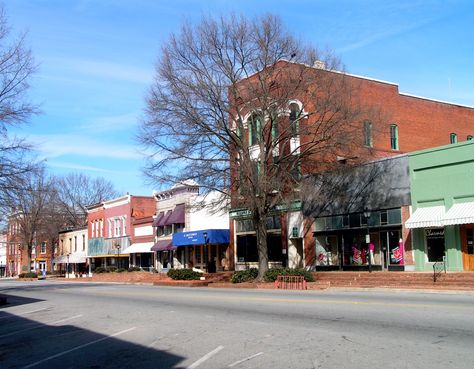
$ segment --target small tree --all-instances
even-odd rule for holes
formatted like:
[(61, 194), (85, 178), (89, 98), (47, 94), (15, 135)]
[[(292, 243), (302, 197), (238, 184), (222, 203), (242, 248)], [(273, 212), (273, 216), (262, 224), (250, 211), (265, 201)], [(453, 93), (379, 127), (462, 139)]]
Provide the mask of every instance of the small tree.
[(250, 210), (257, 239), (260, 280), (268, 268), (268, 254), (266, 221), (269, 214), (277, 205), (300, 197), (297, 188), (302, 174), (329, 170), (337, 155), (352, 155), (360, 139), (361, 108), (353, 93), (358, 84), (346, 77), (338, 60), (329, 54), (323, 55), (313, 48), (305, 45), (288, 32), (276, 16), (267, 15), (250, 20), (235, 16), (217, 19), (204, 18), (198, 25), (184, 25), (178, 35), (173, 34), (163, 47), (156, 69), (155, 81), (148, 94), (146, 114), (139, 135), (140, 143), (153, 152), (145, 172), (153, 180), (160, 184), (170, 185), (188, 178), (196, 180), (204, 190), (219, 190), (226, 194), (229, 186), (233, 207), (244, 207)]

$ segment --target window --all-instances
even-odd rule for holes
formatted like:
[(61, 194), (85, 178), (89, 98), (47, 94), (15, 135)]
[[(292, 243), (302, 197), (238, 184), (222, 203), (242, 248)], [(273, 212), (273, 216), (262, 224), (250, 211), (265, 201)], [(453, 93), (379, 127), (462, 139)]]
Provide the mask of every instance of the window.
[(174, 224), (174, 233), (179, 233), (184, 231), (185, 225), (186, 224), (181, 223), (178, 223)]
[(455, 133), (451, 133), (450, 136), (450, 143), (453, 144), (457, 143), (457, 134)]
[(261, 121), (260, 117), (254, 114), (250, 117), (248, 122), (249, 140), (249, 146), (252, 146), (258, 144), (260, 136), (261, 125)]
[(85, 236), (83, 233), (82, 238), (82, 251), (85, 251)]
[(40, 252), (41, 254), (45, 254), (46, 252), (46, 242), (42, 242), (40, 246)]
[(74, 251), (77, 252), (77, 236), (74, 236), (74, 245), (75, 243), (74, 247)]
[(364, 120), (364, 145), (368, 147), (373, 147), (373, 139), (372, 134), (373, 136), (372, 129), (372, 124), (371, 122), (366, 120), (365, 122)]
[(391, 149), (394, 150), (399, 150), (398, 133), (398, 127), (396, 124), (392, 124), (391, 126), (390, 124), (390, 131)]
[(114, 218), (114, 236), (116, 237), (120, 235), (120, 221), (117, 217), (115, 220)]
[(69, 248), (68, 253), (72, 252), (72, 238), (69, 238)]
[(473, 140), (473, 136), (472, 135), (468, 135), (467, 138), (468, 142), (470, 140)]
[(65, 240), (61, 239), (61, 248), (60, 253), (62, 254), (64, 250), (64, 241)]
[(290, 128), (291, 136), (295, 137), (299, 135), (299, 123), (301, 112), (299, 107), (297, 103), (293, 103), (291, 104), (290, 105), (290, 114), (289, 118), (290, 124)]
[(156, 230), (156, 235), (159, 237), (163, 235), (164, 235), (164, 227), (162, 226), (158, 226)]

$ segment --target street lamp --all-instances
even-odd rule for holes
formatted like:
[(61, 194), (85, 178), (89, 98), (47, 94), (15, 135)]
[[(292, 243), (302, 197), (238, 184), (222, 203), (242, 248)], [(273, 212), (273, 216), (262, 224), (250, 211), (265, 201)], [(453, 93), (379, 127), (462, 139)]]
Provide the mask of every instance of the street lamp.
[(67, 256), (67, 269), (66, 267), (67, 278), (69, 278), (69, 261), (70, 253), (68, 253)]
[(117, 268), (120, 268), (119, 262), (120, 254), (120, 250), (121, 246), (120, 243), (117, 242), (115, 245), (115, 247), (117, 250)]
[(366, 221), (367, 232), (366, 237), (366, 241), (368, 253), (368, 270), (370, 274), (372, 271), (372, 255), (370, 243), (369, 223), (369, 220), (371, 213), (367, 207), (364, 208), (363, 216), (365, 217)]

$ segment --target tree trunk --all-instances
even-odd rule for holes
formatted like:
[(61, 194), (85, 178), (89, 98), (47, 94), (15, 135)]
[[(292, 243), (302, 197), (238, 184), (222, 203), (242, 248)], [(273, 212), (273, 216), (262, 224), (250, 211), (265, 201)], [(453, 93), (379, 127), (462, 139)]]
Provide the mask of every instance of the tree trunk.
[(254, 217), (254, 224), (256, 232), (257, 245), (259, 260), (259, 271), (258, 275), (257, 280), (262, 281), (265, 273), (269, 269), (268, 260), (267, 230), (266, 227), (266, 218), (261, 216), (257, 216), (259, 217)]

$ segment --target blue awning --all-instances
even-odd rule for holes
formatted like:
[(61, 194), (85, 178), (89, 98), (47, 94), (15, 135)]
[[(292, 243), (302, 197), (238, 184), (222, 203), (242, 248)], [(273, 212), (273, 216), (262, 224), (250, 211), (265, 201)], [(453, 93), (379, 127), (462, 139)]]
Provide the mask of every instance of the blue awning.
[(187, 246), (191, 245), (212, 244), (229, 244), (229, 229), (208, 229), (206, 230), (192, 231), (186, 232), (182, 232), (173, 234), (173, 246)]

